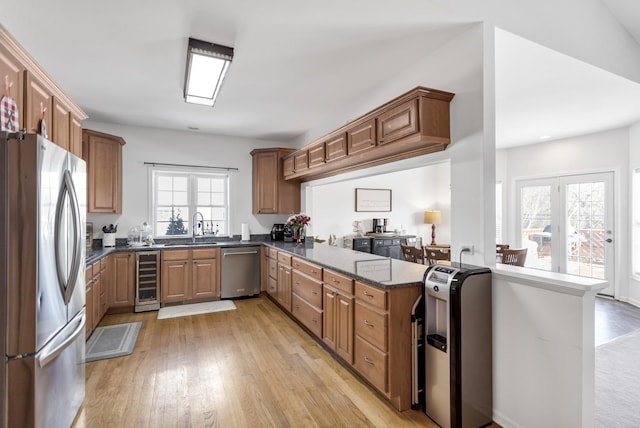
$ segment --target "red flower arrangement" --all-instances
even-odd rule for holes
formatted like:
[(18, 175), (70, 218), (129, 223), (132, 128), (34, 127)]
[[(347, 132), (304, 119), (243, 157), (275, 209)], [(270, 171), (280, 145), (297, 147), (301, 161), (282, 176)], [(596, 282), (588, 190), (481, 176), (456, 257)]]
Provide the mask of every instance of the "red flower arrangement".
[(310, 224), (311, 218), (303, 213), (298, 213), (300, 214), (295, 214), (291, 216), (287, 219), (287, 225), (293, 230), (295, 239), (299, 245), (304, 235), (304, 229), (306, 225)]

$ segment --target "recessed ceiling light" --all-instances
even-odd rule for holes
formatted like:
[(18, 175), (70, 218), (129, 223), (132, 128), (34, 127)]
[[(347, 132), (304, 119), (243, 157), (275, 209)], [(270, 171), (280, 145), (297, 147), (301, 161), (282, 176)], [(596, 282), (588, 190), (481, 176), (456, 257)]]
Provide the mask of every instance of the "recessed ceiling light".
[(549, 135), (541, 135), (539, 138), (542, 140), (550, 139), (552, 137)]

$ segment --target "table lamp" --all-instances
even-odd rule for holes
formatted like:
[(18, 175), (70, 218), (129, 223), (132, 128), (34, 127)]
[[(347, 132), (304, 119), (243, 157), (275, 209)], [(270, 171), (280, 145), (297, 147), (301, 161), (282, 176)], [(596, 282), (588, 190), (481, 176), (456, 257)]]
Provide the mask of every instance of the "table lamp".
[(424, 224), (432, 224), (432, 240), (430, 245), (436, 245), (435, 239), (436, 235), (435, 232), (436, 224), (441, 224), (442, 218), (441, 211), (435, 210), (429, 210), (424, 212)]

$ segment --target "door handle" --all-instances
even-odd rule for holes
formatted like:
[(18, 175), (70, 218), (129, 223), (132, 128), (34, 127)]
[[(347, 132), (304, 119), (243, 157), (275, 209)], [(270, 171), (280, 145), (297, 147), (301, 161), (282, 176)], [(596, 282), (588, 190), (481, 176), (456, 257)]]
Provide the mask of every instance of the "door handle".
[[(81, 333), (84, 332), (86, 319), (85, 309), (82, 309), (82, 311), (75, 322), (76, 324), (74, 328), (70, 324), (60, 332), (57, 337), (46, 345), (42, 350), (40, 354), (37, 358), (40, 367), (43, 368), (51, 362), (68, 347), (72, 344)], [(73, 329), (72, 333), (65, 337), (59, 337), (64, 335), (71, 327)]]
[(610, 238), (608, 238), (604, 241), (608, 243), (612, 243), (614, 241)]

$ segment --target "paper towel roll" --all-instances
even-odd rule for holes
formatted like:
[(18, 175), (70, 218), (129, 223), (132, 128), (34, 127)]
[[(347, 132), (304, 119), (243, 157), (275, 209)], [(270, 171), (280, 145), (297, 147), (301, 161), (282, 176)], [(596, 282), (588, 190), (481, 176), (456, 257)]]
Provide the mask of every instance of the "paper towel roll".
[(241, 240), (244, 241), (248, 241), (250, 240), (250, 236), (249, 225), (245, 223), (242, 224), (241, 233)]

